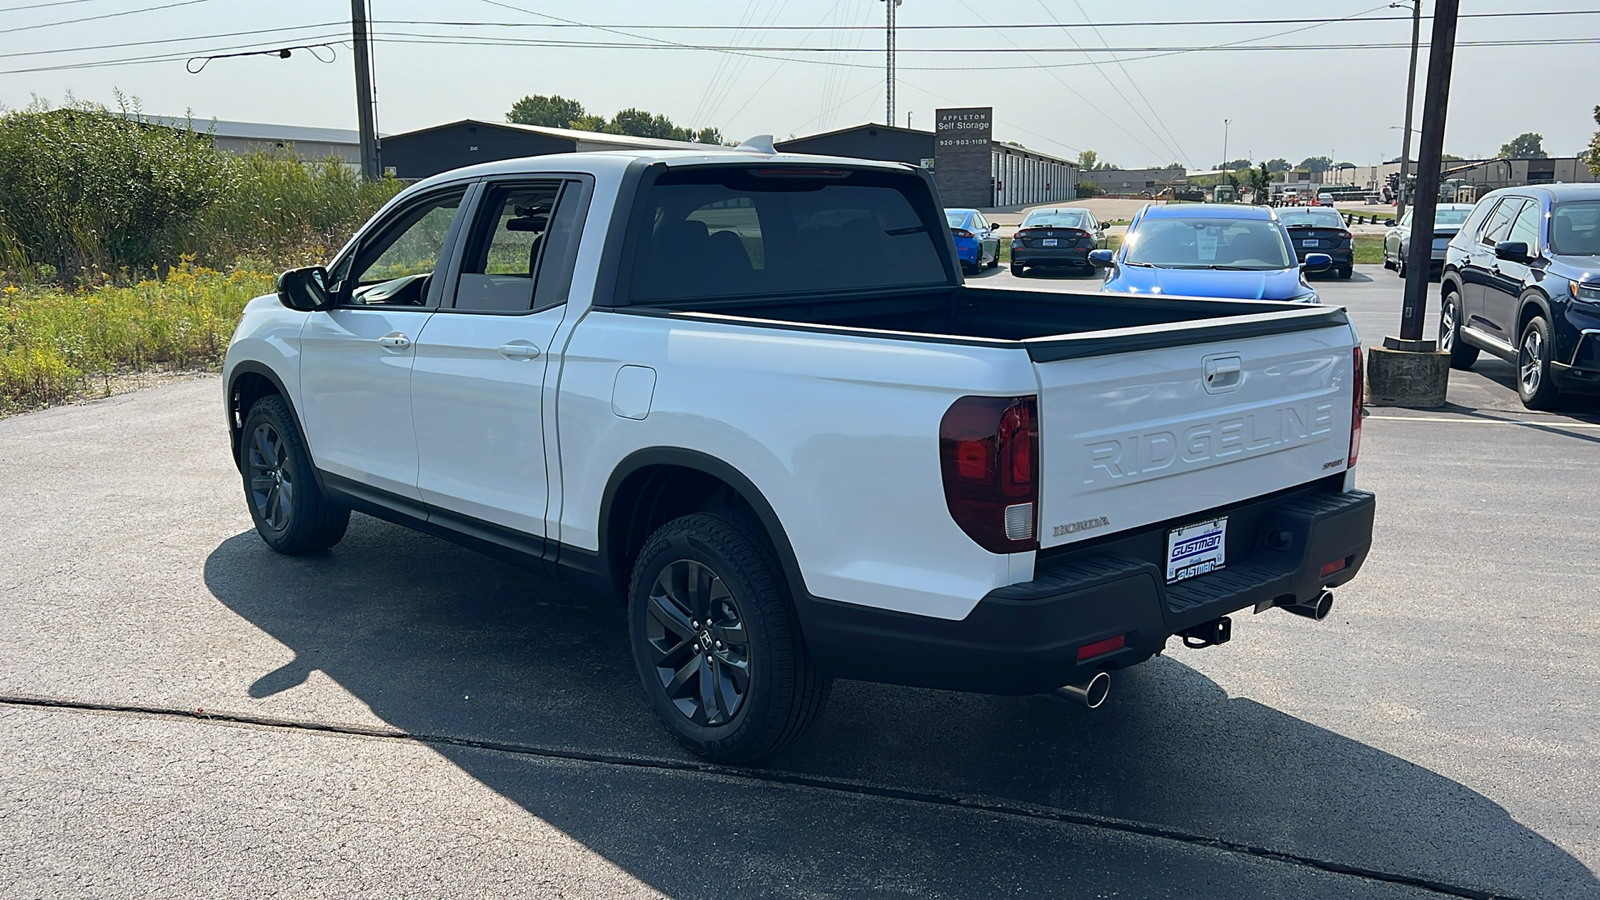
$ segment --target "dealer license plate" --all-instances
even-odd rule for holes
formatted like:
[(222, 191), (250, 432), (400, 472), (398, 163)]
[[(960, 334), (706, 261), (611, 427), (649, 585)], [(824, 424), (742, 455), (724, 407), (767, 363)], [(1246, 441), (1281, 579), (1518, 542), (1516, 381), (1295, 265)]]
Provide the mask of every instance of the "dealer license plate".
[(1302, 247), (1320, 247), (1320, 241), (1316, 239), (1307, 239), (1302, 241)]
[(1047, 247), (1052, 247), (1057, 246), (1058, 240), (1054, 238), (1046, 238), (1042, 240), (1042, 246)]
[(1166, 579), (1171, 583), (1224, 568), (1225, 562), (1227, 516), (1169, 530)]

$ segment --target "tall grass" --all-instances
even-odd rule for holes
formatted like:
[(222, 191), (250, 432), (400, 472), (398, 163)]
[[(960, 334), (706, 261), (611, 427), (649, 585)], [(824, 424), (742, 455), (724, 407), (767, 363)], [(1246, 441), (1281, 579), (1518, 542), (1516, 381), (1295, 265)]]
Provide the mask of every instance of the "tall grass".
[(225, 267), (246, 259), (279, 268), (327, 261), (358, 227), (404, 186), (393, 178), (370, 183), (335, 156), (308, 162), (287, 151), (261, 152), (226, 157), (226, 186), (218, 198), (198, 215), (187, 248), (203, 263)]
[(149, 279), (125, 286), (109, 286), (76, 293), (48, 287), (0, 287), (0, 414), (67, 400), (84, 392), (94, 381), (129, 372), (210, 367), (220, 362), (245, 302), (272, 289), (270, 274), (239, 269), (226, 273), (193, 265), (184, 260), (161, 280)]

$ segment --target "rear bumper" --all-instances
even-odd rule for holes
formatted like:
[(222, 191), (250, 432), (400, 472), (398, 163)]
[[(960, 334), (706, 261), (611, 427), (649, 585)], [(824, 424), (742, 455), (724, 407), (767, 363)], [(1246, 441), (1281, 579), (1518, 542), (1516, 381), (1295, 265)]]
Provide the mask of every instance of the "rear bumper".
[(1038, 267), (1067, 266), (1089, 266), (1088, 255), (1092, 248), (1082, 247), (1073, 248), (1031, 248), (1013, 249), (1011, 255), (1011, 264)]
[(1342, 267), (1353, 265), (1353, 247), (1323, 249), (1311, 248), (1296, 248), (1297, 260), (1303, 264), (1308, 256), (1315, 253), (1322, 253), (1331, 257), (1335, 266)]
[[(822, 668), (835, 677), (997, 694), (1035, 694), (1087, 678), (1092, 672), (1130, 666), (1160, 651), (1172, 635), (1245, 608), (1312, 599), (1324, 588), (1345, 584), (1358, 572), (1370, 548), (1375, 501), (1370, 492), (1293, 491), (1113, 537), (1094, 546), (1041, 561), (1033, 581), (993, 590), (961, 621), (941, 620), (808, 597), (796, 604), (809, 650)], [(1164, 554), (1166, 529), (1221, 514), (1230, 516), (1227, 568), (1169, 586), (1163, 568), (1153, 562)], [(1119, 635), (1125, 636), (1124, 648), (1082, 662), (1077, 648)], [(1324, 563), (1343, 559), (1345, 567), (1327, 577), (1320, 575)]]

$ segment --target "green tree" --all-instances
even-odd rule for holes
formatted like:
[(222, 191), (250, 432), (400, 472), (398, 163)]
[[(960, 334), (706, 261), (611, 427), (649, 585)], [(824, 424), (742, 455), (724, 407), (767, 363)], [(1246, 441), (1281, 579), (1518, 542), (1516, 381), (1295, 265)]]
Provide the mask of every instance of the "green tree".
[(1098, 184), (1092, 181), (1079, 181), (1077, 185), (1077, 198), (1084, 199), (1095, 197), (1105, 193)]
[(1290, 171), (1293, 167), (1285, 158), (1275, 158), (1266, 162), (1265, 164), (1269, 172), (1273, 173), (1277, 173)]
[(1325, 156), (1305, 158), (1298, 166), (1313, 173), (1319, 173), (1328, 171), (1333, 167), (1334, 163), (1331, 157)]
[(1215, 168), (1227, 171), (1237, 171), (1251, 168), (1251, 161), (1243, 158), (1233, 160), (1224, 162)]
[(1518, 136), (1502, 146), (1496, 158), (1534, 158), (1541, 159), (1549, 157), (1542, 147), (1542, 134), (1528, 132)]
[(1268, 162), (1264, 161), (1256, 168), (1250, 171), (1249, 184), (1255, 195), (1255, 202), (1261, 203), (1270, 191), (1271, 175)]
[(699, 130), (693, 139), (696, 143), (720, 145), (725, 143), (722, 135), (719, 129), (712, 127), (706, 127)]
[(605, 117), (591, 114), (578, 117), (572, 120), (567, 127), (577, 130), (593, 132), (606, 132), (607, 122)]
[[(1600, 130), (1591, 139), (1588, 148), (1583, 155), (1584, 162), (1596, 176), (1600, 178)], [(1596, 123), (1600, 126), (1600, 104), (1594, 108), (1594, 116)]]
[(1106, 170), (1115, 168), (1114, 164), (1100, 160), (1096, 151), (1092, 150), (1084, 150), (1079, 153), (1078, 162), (1081, 172)]
[(508, 123), (560, 128), (572, 127), (575, 120), (585, 118), (585, 110), (580, 102), (555, 95), (528, 95), (515, 102), (505, 118)]

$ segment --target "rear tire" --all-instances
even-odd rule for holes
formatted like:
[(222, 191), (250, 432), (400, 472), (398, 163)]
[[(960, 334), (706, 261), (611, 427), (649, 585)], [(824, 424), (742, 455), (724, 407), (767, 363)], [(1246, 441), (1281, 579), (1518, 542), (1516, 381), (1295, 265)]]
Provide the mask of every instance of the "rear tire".
[(1023, 265), (1013, 262), (1010, 267), (1011, 274), (1015, 277), (1024, 277), (1025, 268)]
[(290, 556), (323, 550), (340, 542), (346, 531), (351, 510), (328, 499), (319, 489), (307, 447), (287, 404), (281, 396), (273, 395), (257, 400), (246, 417), (240, 437), (240, 467), (248, 506), (259, 535), (273, 550)]
[(1353, 266), (1344, 266), (1337, 269), (1337, 277), (1342, 280), (1347, 280), (1351, 278), (1353, 273)]
[(1526, 326), (1519, 341), (1517, 358), (1519, 398), (1527, 409), (1539, 410), (1548, 409), (1556, 405), (1560, 393), (1551, 379), (1550, 362), (1553, 350), (1550, 326), (1542, 316), (1536, 316)]
[(1407, 270), (1404, 259), (1401, 258), (1396, 260), (1396, 271), (1399, 278), (1403, 280), (1407, 275)]
[(804, 734), (826, 702), (831, 684), (809, 659), (776, 557), (764, 533), (749, 518), (726, 512), (692, 514), (665, 524), (648, 539), (635, 564), (629, 591), (629, 631), (637, 672), (656, 716), (681, 744), (700, 756), (720, 763), (745, 763), (761, 758)]
[(1470, 368), (1477, 360), (1480, 352), (1478, 348), (1465, 343), (1461, 338), (1461, 306), (1459, 296), (1455, 291), (1449, 291), (1442, 297), (1438, 347), (1450, 353), (1450, 364), (1453, 369), (1464, 370)]

